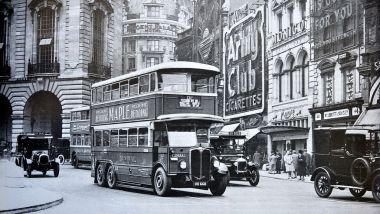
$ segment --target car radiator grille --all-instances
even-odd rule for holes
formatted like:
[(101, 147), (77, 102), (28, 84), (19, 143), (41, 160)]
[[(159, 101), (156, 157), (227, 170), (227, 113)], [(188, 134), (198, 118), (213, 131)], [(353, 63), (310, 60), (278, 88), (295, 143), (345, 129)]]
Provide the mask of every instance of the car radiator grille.
[(203, 150), (193, 149), (195, 150), (191, 150), (191, 155), (190, 153), (191, 159), (191, 177), (193, 181), (208, 181), (210, 178), (210, 163), (211, 155), (210, 150)]
[(42, 164), (48, 164), (49, 162), (49, 157), (46, 155), (40, 155), (39, 159), (39, 163)]
[(247, 162), (245, 161), (239, 161), (237, 164), (237, 171), (246, 171), (247, 166)]

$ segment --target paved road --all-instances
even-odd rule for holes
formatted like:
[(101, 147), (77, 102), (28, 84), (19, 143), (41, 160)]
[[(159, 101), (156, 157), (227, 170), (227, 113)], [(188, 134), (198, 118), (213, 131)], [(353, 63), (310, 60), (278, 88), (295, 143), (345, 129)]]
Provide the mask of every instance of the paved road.
[(80, 169), (74, 169), (68, 165), (63, 165), (59, 178), (54, 178), (52, 172), (48, 172), (48, 177), (42, 177), (37, 171), (35, 177), (27, 180), (36, 187), (42, 187), (54, 192), (59, 192), (64, 198), (64, 202), (57, 206), (44, 211), (39, 212), (44, 213), (126, 213), (130, 214), (137, 213), (163, 213), (167, 214), (171, 213), (175, 214), (198, 213), (270, 213), (303, 213), (325, 213), (380, 213), (380, 205), (372, 199), (372, 195), (369, 191), (360, 201), (355, 201), (351, 196), (348, 190), (343, 191), (335, 190), (330, 198), (326, 199), (318, 198), (314, 192), (312, 184), (308, 183), (298, 182), (268, 178), (262, 178), (258, 186), (254, 187), (249, 186), (247, 182), (239, 181), (233, 181), (231, 186), (228, 187), (225, 194), (221, 197), (215, 197), (211, 195), (209, 191), (189, 189), (175, 189), (169, 197), (159, 197), (150, 192), (127, 189), (126, 188), (114, 189), (99, 187), (95, 184), (90, 176), (90, 170)]

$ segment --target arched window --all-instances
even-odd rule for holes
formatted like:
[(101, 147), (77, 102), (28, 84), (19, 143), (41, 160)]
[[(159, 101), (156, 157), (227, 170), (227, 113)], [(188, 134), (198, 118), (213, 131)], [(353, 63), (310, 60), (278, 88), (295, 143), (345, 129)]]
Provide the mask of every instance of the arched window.
[(308, 57), (306, 53), (303, 55), (301, 67), (301, 72), (302, 80), (301, 78), (302, 84), (302, 97), (307, 96), (308, 94), (308, 84), (309, 66)]
[(289, 92), (290, 90), (289, 98), (291, 99), (298, 98), (300, 93), (299, 94), (300, 89), (299, 84), (300, 80), (299, 82), (299, 70), (294, 68), (295, 60), (293, 56), (291, 56), (288, 61), (289, 82)]
[(10, 76), (10, 72), (8, 63), (7, 58), (7, 37), (8, 27), (6, 15), (1, 11), (0, 12), (0, 76)]
[(278, 64), (278, 76), (279, 74), (278, 83), (278, 94), (279, 102), (281, 102), (285, 100), (285, 91), (283, 91), (284, 85), (286, 85), (286, 78), (284, 76), (283, 68), (283, 64), (281, 60)]
[(92, 21), (93, 30), (92, 59), (92, 63), (96, 65), (104, 65), (104, 41), (105, 27), (104, 22), (105, 16), (104, 12), (98, 9), (93, 12), (93, 23)]
[(40, 74), (41, 73), (47, 73), (51, 72), (52, 64), (55, 58), (54, 54), (55, 22), (55, 11), (49, 7), (46, 7), (39, 10), (37, 14), (37, 61)]

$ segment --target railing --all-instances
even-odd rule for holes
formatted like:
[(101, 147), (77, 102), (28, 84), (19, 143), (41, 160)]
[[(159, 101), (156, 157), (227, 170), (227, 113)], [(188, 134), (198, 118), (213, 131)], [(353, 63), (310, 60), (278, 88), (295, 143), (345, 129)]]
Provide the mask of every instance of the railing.
[(29, 59), (28, 66), (28, 76), (55, 76), (59, 75), (60, 71), (60, 63), (57, 62), (57, 61), (49, 63), (38, 63), (32, 64)]
[(11, 69), (9, 65), (7, 63), (4, 65), (0, 65), (0, 78), (2, 79), (6, 79), (10, 78), (11, 73)]
[(111, 77), (111, 67), (109, 66), (100, 65), (95, 63), (89, 63), (88, 66), (88, 75), (94, 77), (98, 78), (107, 79)]

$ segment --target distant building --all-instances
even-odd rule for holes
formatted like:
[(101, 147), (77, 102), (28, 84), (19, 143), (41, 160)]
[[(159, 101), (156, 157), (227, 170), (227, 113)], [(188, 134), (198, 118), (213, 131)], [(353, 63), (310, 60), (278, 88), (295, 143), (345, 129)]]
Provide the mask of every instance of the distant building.
[(125, 2), (123, 20), (123, 52), (122, 56), (123, 64), (123, 73), (127, 73), (152, 66), (164, 62), (175, 61), (175, 42), (177, 38), (177, 34), (189, 28), (190, 26), (189, 20), (192, 16), (193, 12), (193, 8), (192, 1), (188, 0), (130, 0)]
[(84, 105), (90, 105), (90, 89), (91, 83), (121, 74), (121, 41), (122, 11), (122, 0), (64, 0), (11, 0), (0, 2), (0, 82), (0, 137), (14, 143), (13, 148), (14, 150), (17, 135), (23, 132), (40, 132), (49, 133), (56, 137), (69, 137), (70, 119), (70, 109)]

